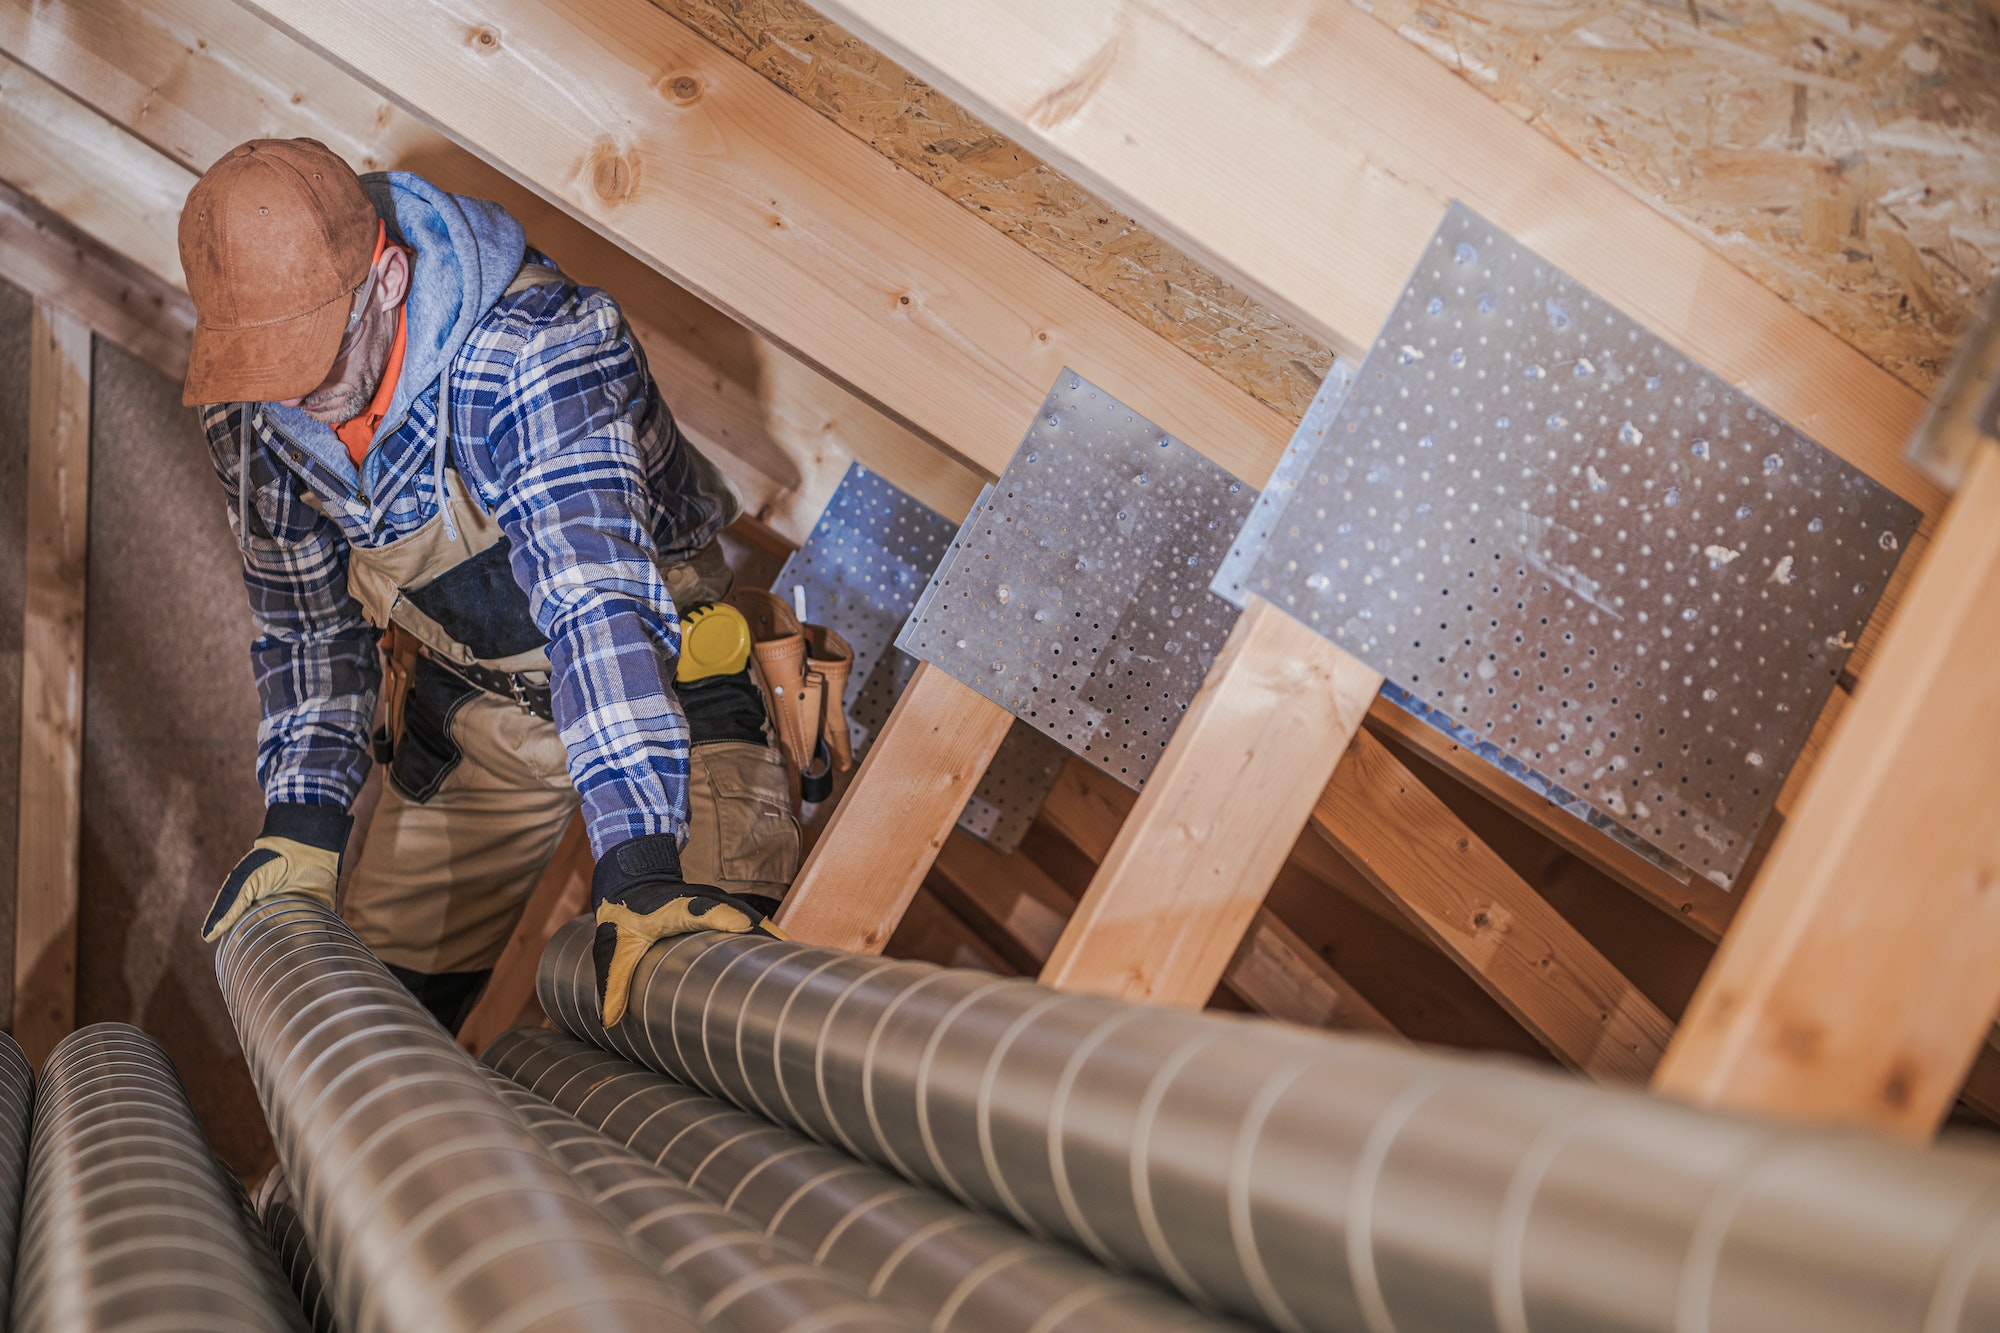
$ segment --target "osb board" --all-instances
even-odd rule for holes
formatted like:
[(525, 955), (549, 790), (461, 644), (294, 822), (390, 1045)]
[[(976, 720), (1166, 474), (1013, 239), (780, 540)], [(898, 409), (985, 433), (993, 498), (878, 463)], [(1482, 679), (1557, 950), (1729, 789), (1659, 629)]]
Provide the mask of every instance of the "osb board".
[(254, 773), (259, 709), (248, 656), (253, 630), (224, 502), (194, 415), (179, 405), (179, 385), (99, 338), (94, 363), (77, 1022), (120, 1021), (137, 1024), (161, 1041), (179, 1068), (197, 1112), (220, 1156), (239, 1173), (259, 1172), (272, 1160), (268, 1134), (213, 976), (212, 949), (198, 939), (199, 926), (216, 887), (257, 834), (264, 804)]
[(654, 0), (655, 4), (1029, 249), (1093, 292), (1294, 421), (1301, 415), (1332, 360), (1332, 349), (1262, 306), (1056, 171), (798, 0)]
[(25, 474), (28, 432), (29, 345), (32, 304), (27, 295), (0, 281), (0, 1027), (11, 1027), (13, 929), (18, 843), (18, 791), (23, 643), (25, 526)]
[(2000, 19), (1976, 0), (1503, 0), (1354, 0), (1515, 113), (1689, 224), (1732, 261), (1918, 390), (1929, 393), (2000, 263)]

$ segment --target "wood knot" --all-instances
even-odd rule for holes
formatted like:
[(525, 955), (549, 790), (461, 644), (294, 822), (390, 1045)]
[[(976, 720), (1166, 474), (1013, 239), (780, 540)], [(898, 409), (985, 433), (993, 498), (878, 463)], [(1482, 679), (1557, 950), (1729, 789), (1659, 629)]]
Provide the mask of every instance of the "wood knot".
[(664, 91), (671, 100), (681, 105), (688, 105), (698, 100), (704, 92), (702, 81), (694, 75), (684, 73), (671, 76), (664, 81)]
[(1776, 1033), (1776, 1041), (1779, 1048), (1785, 1055), (1799, 1062), (1810, 1062), (1819, 1059), (1824, 1046), (1825, 1030), (1821, 1024), (1810, 1021), (1784, 1023)]
[(1491, 924), (1491, 918), (1485, 911), (1475, 912), (1472, 918), (1472, 923), (1477, 929), (1486, 930)]
[(490, 27), (479, 26), (468, 30), (468, 43), (476, 53), (484, 55), (492, 54), (498, 51), (501, 45), (499, 34)]
[(614, 207), (626, 202), (638, 185), (639, 169), (636, 157), (621, 152), (614, 144), (601, 144), (592, 152), (587, 165), (587, 171), (592, 191), (603, 204)]
[(1885, 1104), (1898, 1111), (1907, 1109), (1914, 1094), (1917, 1075), (1915, 1068), (1908, 1061), (1898, 1061), (1891, 1069), (1883, 1084), (1882, 1095)]

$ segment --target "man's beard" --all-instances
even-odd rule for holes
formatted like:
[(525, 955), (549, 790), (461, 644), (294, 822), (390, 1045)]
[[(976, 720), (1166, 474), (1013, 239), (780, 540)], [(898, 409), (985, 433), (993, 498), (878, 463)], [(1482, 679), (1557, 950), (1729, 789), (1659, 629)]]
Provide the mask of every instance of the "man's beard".
[(380, 387), (386, 369), (389, 328), (364, 334), (360, 345), (349, 352), (350, 361), (359, 363), (362, 368), (359, 379), (327, 390), (316, 390), (299, 401), (300, 411), (329, 426), (339, 426), (361, 414), (373, 400)]

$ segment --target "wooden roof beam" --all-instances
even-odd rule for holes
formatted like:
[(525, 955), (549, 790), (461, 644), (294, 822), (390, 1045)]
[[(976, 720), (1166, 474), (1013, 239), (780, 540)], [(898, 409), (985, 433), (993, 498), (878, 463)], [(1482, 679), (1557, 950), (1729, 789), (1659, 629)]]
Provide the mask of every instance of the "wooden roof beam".
[(1964, 479), (1870, 677), (1862, 683), (1757, 884), (1708, 970), (1656, 1077), (1659, 1092), (1736, 1111), (1867, 1126), (1908, 1138), (1927, 1139), (1944, 1119), (1984, 1044), (2000, 1000), (2000, 972), (1991, 965), (2000, 940), (2000, 826), (1992, 815), (2000, 790), (2000, 755), (1989, 742), (2000, 715), (2000, 443), (1974, 423), (1976, 408), (2000, 384), (2000, 328), (1968, 344), (1979, 356), (1970, 385), (1932, 428), (1972, 457)]
[(1238, 475), (1261, 484), (1288, 441), (1290, 423), (1074, 283), (644, 0), (557, 7), (526, 0), (492, 0), (469, 27), (458, 8), (432, 0), (250, 0), (247, 5), (512, 176), (563, 205), (648, 262), (830, 374), (982, 472), (998, 475), (1060, 370), (1067, 364)]
[(0, 181), (0, 276), (37, 300), (61, 310), (176, 381), (185, 375), (194, 313), (188, 297), (162, 279), (96, 241), (11, 186)]

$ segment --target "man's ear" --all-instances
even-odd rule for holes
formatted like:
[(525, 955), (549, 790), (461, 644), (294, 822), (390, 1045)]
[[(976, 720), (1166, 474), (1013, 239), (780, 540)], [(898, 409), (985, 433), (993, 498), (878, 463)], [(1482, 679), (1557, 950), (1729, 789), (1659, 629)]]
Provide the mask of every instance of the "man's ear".
[(411, 260), (409, 251), (402, 246), (386, 246), (382, 261), (382, 268), (378, 281), (379, 298), (383, 308), (393, 310), (405, 301), (410, 290)]

